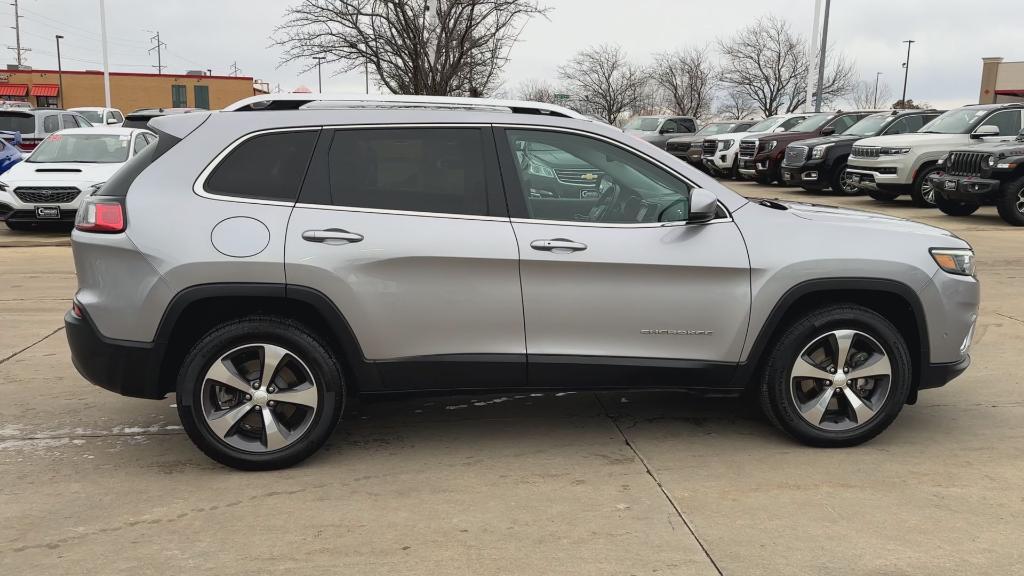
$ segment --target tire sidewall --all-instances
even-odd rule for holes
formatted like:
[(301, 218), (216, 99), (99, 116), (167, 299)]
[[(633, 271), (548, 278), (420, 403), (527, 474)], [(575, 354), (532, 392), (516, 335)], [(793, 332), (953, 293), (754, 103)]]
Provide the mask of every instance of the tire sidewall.
[[(869, 440), (885, 429), (899, 414), (910, 393), (912, 372), (910, 356), (905, 342), (893, 325), (876, 313), (858, 306), (839, 306), (821, 310), (796, 323), (779, 338), (772, 352), (772, 357), (763, 383), (768, 405), (764, 408), (772, 410), (773, 419), (788, 433), (808, 444), (819, 446), (850, 446)], [(807, 345), (824, 333), (840, 329), (851, 329), (861, 331), (875, 339), (883, 348), (892, 366), (892, 377), (888, 396), (881, 410), (865, 425), (844, 431), (830, 431), (814, 427), (799, 414), (790, 390), (790, 375), (796, 359)]]
[[(184, 428), (195, 444), (214, 460), (231, 467), (249, 470), (275, 469), (289, 466), (303, 460), (317, 450), (330, 436), (342, 413), (345, 394), (344, 382), (340, 368), (332, 353), (311, 334), (296, 324), (287, 321), (268, 319), (250, 319), (233, 322), (214, 329), (201, 339), (186, 356), (179, 374), (177, 385), (177, 396), (178, 411)], [(318, 389), (318, 405), (312, 421), (303, 436), (281, 449), (268, 453), (256, 453), (243, 451), (228, 445), (212, 432), (206, 423), (200, 398), (202, 379), (214, 361), (227, 352), (238, 347), (258, 343), (265, 343), (280, 346), (297, 356), (311, 372)]]
[[(941, 167), (933, 164), (921, 170), (913, 184), (913, 192), (912, 197), (915, 205), (922, 207), (935, 207), (937, 204), (928, 203), (924, 197), (922, 189), (927, 180), (928, 176), (937, 172), (941, 171)], [(938, 194), (933, 185), (933, 193), (936, 197)]]
[(1024, 188), (1024, 175), (1003, 184), (997, 203), (997, 209), (1001, 218), (1009, 224), (1017, 226), (1024, 226), (1024, 215), (1017, 209), (1016, 204), (1018, 199), (1018, 195)]

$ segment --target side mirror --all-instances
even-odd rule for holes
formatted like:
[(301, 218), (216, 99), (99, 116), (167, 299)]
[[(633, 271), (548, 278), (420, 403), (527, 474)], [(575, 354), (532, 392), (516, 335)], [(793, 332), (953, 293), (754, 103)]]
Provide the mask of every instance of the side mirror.
[(994, 125), (983, 125), (978, 128), (971, 134), (971, 138), (980, 138), (994, 136), (999, 136), (1000, 132), (998, 127)]
[(718, 199), (716, 195), (709, 191), (701, 188), (695, 188), (690, 191), (689, 212), (686, 222), (691, 223), (701, 223), (710, 221), (716, 217), (718, 209)]
[(775, 128), (772, 132), (774, 133), (778, 133), (785, 132), (786, 130), (786, 128), (784, 128), (780, 126), (780, 127)]
[(675, 133), (678, 131), (669, 127), (663, 126), (659, 129), (659, 134), (664, 134)]
[(1024, 142), (1024, 129), (1023, 129), (1018, 133), (1017, 140), (1018, 141)]
[(836, 132), (835, 128), (831, 126), (823, 128), (820, 132), (821, 136), (829, 136), (835, 134)]
[(106, 124), (110, 125), (118, 123), (116, 119), (112, 117), (106, 120)]

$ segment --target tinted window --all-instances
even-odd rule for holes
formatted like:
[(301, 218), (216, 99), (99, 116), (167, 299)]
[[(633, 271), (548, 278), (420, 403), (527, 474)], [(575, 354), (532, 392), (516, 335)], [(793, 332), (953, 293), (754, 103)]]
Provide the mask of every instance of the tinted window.
[(664, 122), (660, 130), (663, 133), (675, 133), (679, 132), (678, 126), (675, 120), (669, 119)]
[(340, 206), (438, 213), (485, 215), (487, 210), (482, 132), (477, 129), (438, 129), (336, 130), (329, 151), (329, 180), (333, 203)]
[(679, 124), (680, 124), (682, 132), (687, 132), (691, 133), (696, 131), (696, 125), (693, 119), (685, 118), (680, 120)]
[(802, 123), (808, 117), (794, 117), (786, 120), (778, 127), (783, 129), (783, 131), (787, 131), (797, 125)]
[(0, 112), (0, 131), (11, 131), (20, 132), (23, 134), (31, 134), (35, 132), (35, 117), (30, 114), (5, 112)]
[(650, 223), (685, 220), (688, 213), (689, 185), (658, 167), (619, 147), (606, 142), (582, 136), (546, 131), (507, 130), (509, 144), (515, 153), (514, 160), (529, 219), (556, 220), (575, 222), (630, 223)]
[(145, 148), (149, 143), (148, 139), (146, 138), (144, 134), (138, 134), (135, 138), (134, 143), (134, 147), (136, 155)]
[(836, 134), (841, 134), (858, 122), (859, 117), (852, 115), (846, 115), (838, 118), (829, 125), (834, 128)]
[(116, 110), (115, 109), (112, 113), (113, 116), (118, 123), (123, 122), (124, 118), (120, 112)]
[(273, 133), (256, 136), (244, 141), (230, 152), (216, 167), (205, 182), (205, 190), (213, 194), (274, 200), (294, 201), (301, 185), (318, 132), (310, 131)]
[(54, 114), (43, 117), (43, 131), (47, 133), (56, 132), (60, 130), (58, 116)]
[(909, 133), (916, 132), (923, 126), (925, 119), (924, 115), (911, 115), (901, 117), (893, 121), (886, 129), (884, 133), (886, 135)]
[(102, 123), (101, 113), (99, 111), (91, 110), (83, 110), (78, 112), (91, 122)]
[(999, 136), (1017, 135), (1021, 129), (1021, 110), (1005, 110), (996, 113), (984, 120), (980, 126), (992, 125), (999, 127)]

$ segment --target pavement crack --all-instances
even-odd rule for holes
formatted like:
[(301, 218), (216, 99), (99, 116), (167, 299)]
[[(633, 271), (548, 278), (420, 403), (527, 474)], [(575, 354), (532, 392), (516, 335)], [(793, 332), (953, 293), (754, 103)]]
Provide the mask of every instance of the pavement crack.
[(686, 527), (691, 535), (719, 576), (724, 576), (724, 573), (694, 529), (692, 525), (652, 468), (636, 447), (630, 440), (614, 416), (610, 413), (599, 395), (595, 394), (596, 401), (604, 410), (605, 415), (616, 429), (626, 445), (644, 467), (646, 472), (653, 480), (678, 517)]
[(136, 432), (132, 433), (126, 432), (97, 433), (87, 434), (59, 435), (38, 435), (30, 436), (0, 437), (0, 442), (15, 441), (60, 440), (89, 439), (120, 437), (161, 436), (171, 436), (184, 434), (184, 430), (166, 430), (168, 431), (148, 432)]
[(1, 359), (0, 360), (0, 366), (20, 354), (26, 351), (57, 333), (58, 332), (64, 330), (64, 326), (61, 326), (41, 338), (19, 350)]
[(997, 315), (1024, 324), (1024, 320), (1017, 318), (1013, 316), (997, 312), (996, 313)]

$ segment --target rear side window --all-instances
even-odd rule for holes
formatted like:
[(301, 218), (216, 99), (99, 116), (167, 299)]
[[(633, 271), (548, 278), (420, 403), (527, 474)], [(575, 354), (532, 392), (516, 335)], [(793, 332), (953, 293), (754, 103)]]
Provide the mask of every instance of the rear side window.
[(473, 128), (404, 128), (396, 129), (335, 130), (329, 153), (329, 177), (331, 194), (334, 205), (351, 207), (453, 214), (482, 215), (487, 213), (483, 132)]
[(0, 131), (10, 131), (19, 132), (23, 134), (31, 134), (35, 132), (35, 117), (30, 114), (16, 113), (4, 113), (0, 112)]
[(45, 116), (43, 120), (43, 132), (49, 133), (56, 132), (60, 130), (58, 116), (54, 114)]
[(205, 189), (208, 193), (230, 196), (292, 202), (296, 200), (318, 133), (317, 129), (295, 132), (278, 132), (259, 135), (246, 140), (233, 149), (214, 169), (205, 182)]
[(688, 118), (684, 118), (680, 120), (681, 132), (691, 133), (696, 131), (696, 125), (693, 119)]

